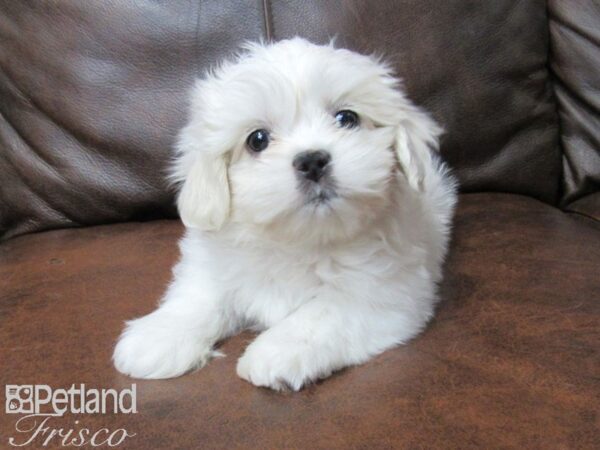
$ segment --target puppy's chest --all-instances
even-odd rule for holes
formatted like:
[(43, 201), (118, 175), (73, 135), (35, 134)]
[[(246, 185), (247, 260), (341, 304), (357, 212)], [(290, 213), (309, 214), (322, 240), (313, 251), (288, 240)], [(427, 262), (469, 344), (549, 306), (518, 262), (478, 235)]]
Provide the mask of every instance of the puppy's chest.
[(369, 264), (368, 258), (350, 258), (340, 252), (319, 252), (303, 254), (299, 252), (295, 254), (275, 250), (261, 252), (240, 250), (231, 252), (223, 261), (224, 267), (224, 273), (228, 273), (230, 285), (242, 284), (254, 288), (276, 289), (296, 294), (329, 284), (347, 276), (355, 276), (361, 273), (361, 269)]
[(256, 297), (264, 295), (284, 297), (289, 296), (297, 296), (318, 287), (321, 283), (317, 268), (319, 261), (315, 258), (298, 255), (297, 256), (275, 251), (263, 251), (265, 252), (239, 250), (230, 253), (223, 262), (228, 268), (224, 271), (228, 277), (226, 283), (238, 292), (238, 297), (242, 292), (246, 296)]
[(371, 250), (365, 254), (354, 252), (319, 252), (303, 254), (300, 252), (296, 254), (274, 250), (268, 251), (245, 251), (237, 249), (229, 252), (225, 258), (220, 258), (222, 266), (221, 272), (223, 285), (228, 293), (228, 297), (238, 312), (262, 326), (270, 326), (279, 321), (303, 304), (318, 296), (329, 295), (354, 295), (358, 287), (373, 286), (372, 282), (376, 277), (371, 271), (373, 259), (382, 259), (382, 255), (374, 255)]

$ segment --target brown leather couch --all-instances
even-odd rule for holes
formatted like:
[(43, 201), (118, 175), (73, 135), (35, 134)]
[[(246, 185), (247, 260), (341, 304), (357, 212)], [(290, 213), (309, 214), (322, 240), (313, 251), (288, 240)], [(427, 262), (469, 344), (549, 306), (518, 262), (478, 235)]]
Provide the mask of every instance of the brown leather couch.
[[(77, 385), (121, 389), (133, 382), (113, 369), (110, 353), (125, 320), (151, 311), (168, 282), (182, 229), (163, 175), (175, 134), (185, 120), (186, 94), (195, 76), (248, 39), (280, 39), (300, 34), (322, 44), (335, 35), (339, 46), (385, 54), (403, 78), (411, 98), (431, 111), (446, 130), (441, 152), (460, 180), (462, 191), (437, 315), (425, 332), (411, 343), (294, 394), (257, 389), (235, 376), (235, 363), (251, 336), (245, 333), (222, 344), (227, 357), (213, 361), (206, 368), (171, 381), (137, 381), (137, 414), (72, 415), (54, 419), (54, 426), (66, 428), (124, 428), (135, 434), (121, 446), (128, 449), (190, 448), (590, 448), (599, 447), (600, 347), (600, 7), (595, 0), (380, 1), (322, 0), (126, 1), (4, 1), (0, 2), (0, 244), (0, 380), (2, 384), (46, 384), (56, 388)], [(15, 431), (16, 414), (0, 414), (0, 447), (9, 447), (8, 438), (23, 436)]]

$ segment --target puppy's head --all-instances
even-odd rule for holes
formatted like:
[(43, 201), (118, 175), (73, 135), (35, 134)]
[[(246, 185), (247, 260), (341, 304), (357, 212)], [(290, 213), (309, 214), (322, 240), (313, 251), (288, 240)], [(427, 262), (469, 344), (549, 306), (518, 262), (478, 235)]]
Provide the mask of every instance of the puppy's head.
[(250, 44), (235, 61), (224, 63), (195, 84), (191, 105), (191, 117), (178, 140), (174, 179), (182, 183), (178, 199), (179, 210), (185, 226), (217, 231), (230, 222), (290, 239), (324, 241), (353, 237), (384, 213), (398, 184), (393, 181), (400, 176), (409, 189), (419, 190), (423, 172), (418, 162), (436, 147), (440, 128), (424, 113), (407, 100), (391, 70), (375, 58), (328, 46), (318, 46), (298, 38), (268, 45)]

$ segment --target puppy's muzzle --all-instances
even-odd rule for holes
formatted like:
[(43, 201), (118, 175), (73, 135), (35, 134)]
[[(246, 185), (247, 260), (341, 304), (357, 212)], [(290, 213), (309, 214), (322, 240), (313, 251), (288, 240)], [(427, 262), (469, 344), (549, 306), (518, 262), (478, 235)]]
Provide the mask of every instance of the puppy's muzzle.
[(327, 171), (331, 161), (331, 156), (327, 151), (321, 150), (310, 150), (299, 153), (295, 156), (292, 163), (299, 176), (305, 179), (317, 183)]

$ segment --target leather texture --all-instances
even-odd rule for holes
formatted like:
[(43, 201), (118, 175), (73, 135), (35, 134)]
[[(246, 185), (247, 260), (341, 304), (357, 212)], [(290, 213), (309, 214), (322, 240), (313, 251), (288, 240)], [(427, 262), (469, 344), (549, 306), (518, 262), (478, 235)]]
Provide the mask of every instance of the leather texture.
[(470, 1), (406, 0), (400, 1), (312, 0), (293, 2), (280, 0), (170, 1), (103, 2), (83, 1), (44, 2), (25, 0), (0, 2), (0, 236), (5, 239), (23, 233), (52, 228), (174, 216), (173, 193), (167, 189), (164, 176), (176, 132), (184, 124), (187, 94), (194, 78), (221, 58), (230, 55), (243, 40), (269, 37), (277, 40), (299, 34), (319, 43), (337, 35), (339, 45), (384, 55), (404, 79), (409, 96), (432, 112), (447, 131), (441, 151), (459, 177), (463, 191), (505, 191), (529, 195), (551, 203), (557, 202), (561, 168), (556, 110), (547, 73), (548, 25), (545, 0), (517, 1), (510, 0)]
[(89, 1), (40, 2), (33, 1), (0, 1), (0, 205), (0, 236), (7, 237), (43, 229), (162, 217), (176, 217), (172, 192), (167, 187), (165, 177), (175, 134), (184, 123), (188, 94), (194, 79), (223, 56), (236, 49), (242, 40), (256, 40), (264, 35), (263, 1), (227, 0), (217, 2)]
[[(228, 356), (214, 360), (202, 370), (168, 381), (137, 381), (138, 415), (69, 415), (60, 423), (71, 426), (76, 418), (85, 428), (124, 428), (135, 434), (122, 449), (256, 448), (373, 449), (384, 448), (504, 448), (597, 449), (600, 352), (600, 277), (600, 223), (564, 212), (527, 197), (502, 194), (467, 194), (460, 197), (452, 245), (436, 317), (423, 334), (408, 345), (390, 350), (363, 365), (336, 373), (332, 378), (297, 393), (278, 393), (254, 387), (235, 376), (235, 362), (253, 335), (245, 334), (226, 340), (221, 348)], [(168, 282), (182, 228), (178, 221), (152, 221), (46, 232), (22, 236), (3, 243), (0, 270), (0, 383), (42, 383), (61, 388), (85, 382), (88, 387), (127, 388), (134, 381), (116, 372), (110, 363), (111, 352), (124, 320), (152, 311)], [(4, 438), (14, 431), (14, 415), (0, 414), (0, 435)]]
[(562, 146), (564, 150), (563, 161), (564, 172), (562, 204), (566, 209), (585, 214), (600, 220), (600, 138), (600, 2), (593, 0), (580, 0), (569, 2), (558, 0), (550, 0), (548, 4), (550, 21), (551, 50), (551, 66), (555, 81), (554, 85), (559, 108)]
[(553, 204), (557, 199), (561, 169), (556, 112), (547, 69), (548, 43), (548, 21), (545, 0), (516, 1), (412, 0), (367, 1), (357, 0), (306, 0), (299, 2), (271, 1), (272, 22), (271, 31), (274, 40), (300, 35), (323, 44), (335, 37), (338, 45), (367, 53), (383, 54), (402, 78), (410, 98), (430, 111), (446, 131), (442, 141), (442, 154), (457, 175), (463, 192), (496, 191), (526, 194)]

